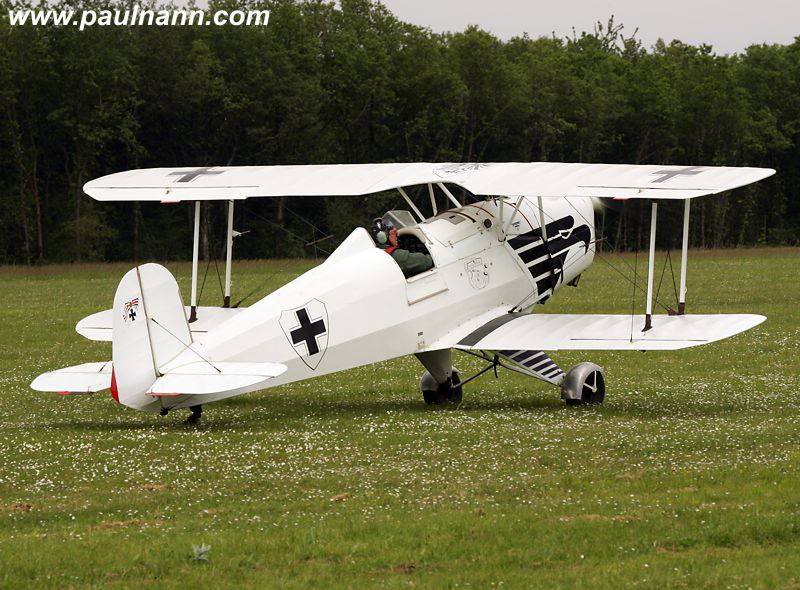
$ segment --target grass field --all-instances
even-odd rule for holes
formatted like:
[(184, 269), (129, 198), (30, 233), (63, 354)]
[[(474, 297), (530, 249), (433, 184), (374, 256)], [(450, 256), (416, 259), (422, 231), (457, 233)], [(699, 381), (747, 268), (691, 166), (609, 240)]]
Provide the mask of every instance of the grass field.
[[(800, 588), (800, 249), (759, 249), (691, 253), (689, 312), (753, 312), (768, 315), (766, 324), (728, 341), (675, 353), (556, 353), (553, 358), (564, 367), (589, 359), (607, 368), (608, 393), (603, 408), (565, 408), (554, 388), (509, 372), (469, 384), (460, 408), (426, 408), (416, 387), (423, 368), (411, 357), (249, 395), (207, 407), (200, 428), (182, 426), (183, 414), (161, 418), (120, 407), (106, 394), (80, 398), (34, 393), (27, 385), (41, 371), (110, 357), (110, 345), (86, 341), (73, 332), (76, 321), (89, 313), (110, 306), (115, 287), (128, 265), (0, 268), (0, 588), (218, 588), (383, 587), (456, 588), (525, 587), (602, 588)], [(630, 285), (599, 260), (575, 289), (567, 289), (543, 311), (630, 312)], [(250, 262), (235, 265), (234, 296), (268, 281), (264, 293), (310, 267), (308, 262)], [(215, 275), (205, 287), (205, 303), (216, 304), (219, 298)], [(466, 374), (480, 367), (476, 358), (457, 357), (457, 366)], [(188, 265), (169, 265), (186, 288)], [(211, 546), (203, 559), (196, 559), (193, 546)], [(672, 285), (662, 287), (661, 300), (670, 300)]]

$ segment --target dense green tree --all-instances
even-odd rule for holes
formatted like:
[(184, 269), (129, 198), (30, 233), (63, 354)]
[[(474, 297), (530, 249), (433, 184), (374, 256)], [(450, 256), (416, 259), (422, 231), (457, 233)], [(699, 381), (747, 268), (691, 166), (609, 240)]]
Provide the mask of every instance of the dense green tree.
[[(776, 176), (753, 187), (697, 202), (692, 241), (700, 247), (799, 242), (800, 222), (800, 40), (788, 45), (757, 45), (735, 55), (717, 55), (709, 46), (660, 41), (648, 49), (613, 20), (567, 38), (521, 36), (505, 42), (476, 27), (443, 35), (401, 21), (375, 0), (211, 0), (210, 9), (263, 8), (272, 11), (266, 27), (99, 27), (11, 26), (4, 13), (0, 18), (0, 263), (30, 263), (65, 260), (186, 258), (190, 249), (191, 207), (130, 204), (98, 204), (81, 193), (87, 179), (136, 167), (418, 161), (566, 161), (769, 166), (779, 170)], [(402, 206), (394, 194), (373, 199), (259, 199), (237, 206), (236, 228), (252, 232), (237, 242), (237, 256), (252, 257), (319, 255), (331, 250), (355, 224), (363, 224), (383, 208)], [(638, 202), (603, 214), (604, 248), (641, 248), (647, 224), (645, 207)], [(204, 204), (203, 253), (211, 262), (222, 255), (223, 203)], [(664, 206), (660, 245), (671, 246), (681, 231), (678, 207)], [(91, 0), (82, 4), (108, 8), (132, 6), (124, 0)], [(3, 0), (0, 9), (34, 7), (33, 0)], [(147, 0), (139, 5), (158, 9), (157, 0)]]

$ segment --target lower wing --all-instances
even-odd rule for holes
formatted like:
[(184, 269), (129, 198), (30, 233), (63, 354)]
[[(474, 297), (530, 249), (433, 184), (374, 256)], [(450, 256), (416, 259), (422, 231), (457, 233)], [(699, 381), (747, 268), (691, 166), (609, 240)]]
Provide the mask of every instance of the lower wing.
[(535, 350), (542, 351), (575, 350), (676, 350), (706, 344), (730, 337), (752, 328), (767, 320), (763, 315), (747, 314), (679, 315), (674, 316), (658, 315), (652, 317), (652, 329), (642, 331), (645, 321), (644, 315), (558, 314), (533, 314), (507, 313), (490, 320), (449, 344), (455, 348), (466, 350)]

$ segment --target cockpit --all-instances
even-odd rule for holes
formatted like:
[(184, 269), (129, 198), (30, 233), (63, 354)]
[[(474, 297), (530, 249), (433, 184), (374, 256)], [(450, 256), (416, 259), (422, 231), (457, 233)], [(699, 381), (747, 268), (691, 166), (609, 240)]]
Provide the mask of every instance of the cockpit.
[[(373, 222), (372, 229), (372, 237), (378, 247), (383, 248), (389, 253), (401, 269), (407, 279), (426, 272), (434, 268), (434, 262), (427, 244), (428, 240), (424, 233), (418, 226), (416, 221), (410, 212), (402, 210), (392, 210)], [(392, 242), (390, 235), (396, 229), (396, 243)]]
[[(374, 220), (369, 232), (376, 246), (388, 253), (403, 273), (406, 280), (406, 293), (409, 305), (415, 305), (448, 290), (446, 277), (457, 280), (456, 276), (464, 276), (463, 264), (470, 264), (470, 258), (488, 249), (496, 237), (492, 212), (479, 205), (470, 204), (462, 207), (442, 211), (421, 222), (411, 212), (403, 210), (392, 210)], [(443, 269), (452, 269), (448, 273)], [(463, 260), (461, 264), (453, 265)]]
[(390, 224), (398, 230), (398, 247), (412, 252), (430, 255), (430, 252), (426, 245), (428, 240), (423, 232), (418, 226), (417, 222), (409, 211), (403, 210), (391, 210), (382, 219)]
[(406, 250), (409, 252), (435, 256), (435, 267), (452, 258), (460, 258), (486, 248), (487, 233), (493, 232), (494, 219), (492, 213), (479, 206), (469, 205), (463, 207), (445, 210), (419, 223), (410, 212), (405, 210), (393, 210), (386, 213), (379, 221), (387, 227), (397, 228), (397, 248)]

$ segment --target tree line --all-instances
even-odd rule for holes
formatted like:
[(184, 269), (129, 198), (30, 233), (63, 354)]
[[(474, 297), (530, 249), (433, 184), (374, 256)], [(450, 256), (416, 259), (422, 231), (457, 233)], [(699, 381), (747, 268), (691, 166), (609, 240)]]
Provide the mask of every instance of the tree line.
[[(753, 186), (695, 202), (691, 244), (704, 247), (799, 243), (800, 231), (800, 38), (790, 45), (753, 45), (737, 55), (717, 55), (710, 46), (659, 42), (648, 48), (612, 20), (566, 38), (521, 36), (504, 41), (477, 27), (445, 35), (403, 22), (374, 0), (270, 0), (246, 5), (272, 11), (267, 27), (100, 27), (10, 26), (7, 18), (0, 19), (0, 263), (187, 258), (191, 252), (192, 206), (96, 202), (81, 193), (84, 182), (107, 173), (144, 167), (429, 161), (548, 161), (694, 165), (745, 165), (777, 168), (778, 175)], [(318, 256), (330, 251), (352, 228), (403, 202), (389, 194), (374, 198), (252, 199), (236, 207), (236, 230), (249, 232), (236, 241), (236, 257)], [(633, 202), (600, 214), (604, 248), (630, 250), (647, 244), (648, 204)], [(208, 261), (221, 256), (225, 214), (223, 203), (203, 204), (203, 252)], [(679, 244), (681, 207), (668, 205), (659, 219), (659, 241), (662, 248)], [(30, 0), (7, 2), (3, 6), (25, 7)], [(211, 0), (211, 9), (232, 5)]]

